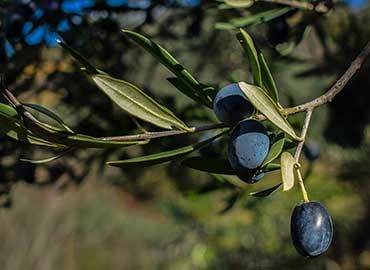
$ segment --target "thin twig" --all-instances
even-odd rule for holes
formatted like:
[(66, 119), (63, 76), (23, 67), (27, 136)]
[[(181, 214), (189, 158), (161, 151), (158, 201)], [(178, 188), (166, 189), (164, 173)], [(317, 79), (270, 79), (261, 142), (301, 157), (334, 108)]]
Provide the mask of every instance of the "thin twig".
[(266, 2), (279, 4), (292, 7), (306, 10), (319, 12), (320, 13), (324, 13), (328, 12), (329, 9), (328, 8), (323, 2), (321, 2), (316, 5), (313, 4), (309, 2), (300, 1), (292, 0), (261, 0), (265, 2)]
[(300, 155), (304, 145), (306, 136), (310, 122), (313, 111), (313, 109), (308, 109), (306, 113), (306, 115), (302, 129), (301, 135), (301, 139), (302, 139), (299, 143), (296, 149), (295, 155), (294, 156), (296, 163), (300, 163), (299, 162)]
[[(329, 90), (322, 95), (308, 102), (298, 105), (294, 107), (283, 109), (283, 114), (290, 115), (306, 111), (310, 109), (313, 109), (327, 103), (332, 101), (337, 94), (341, 92), (349, 81), (361, 67), (364, 62), (370, 53), (370, 40), (364, 48), (351, 64), (345, 72), (334, 84)], [(260, 114), (255, 117), (258, 121), (262, 121), (266, 119), (264, 115)]]
[(203, 131), (217, 129), (224, 128), (228, 127), (226, 125), (222, 123), (217, 123), (219, 124), (213, 124), (195, 127), (190, 128), (190, 131), (184, 130), (172, 130), (168, 131), (150, 132), (146, 132), (141, 134), (129, 135), (120, 136), (108, 137), (103, 137), (97, 138), (102, 140), (117, 141), (129, 141), (144, 140), (157, 138), (177, 135), (184, 134), (199, 132)]

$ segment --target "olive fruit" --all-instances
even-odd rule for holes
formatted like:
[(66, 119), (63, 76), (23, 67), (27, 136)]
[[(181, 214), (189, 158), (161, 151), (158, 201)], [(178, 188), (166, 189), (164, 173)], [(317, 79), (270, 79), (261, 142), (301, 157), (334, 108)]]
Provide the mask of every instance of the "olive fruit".
[(313, 201), (300, 204), (296, 206), (292, 214), (291, 221), (291, 235), (294, 246), (300, 254), (306, 257), (314, 257), (323, 254), (330, 246), (333, 236), (333, 226), (331, 217), (325, 208), (318, 202)]
[(217, 94), (214, 100), (213, 107), (214, 112), (218, 119), (222, 122), (226, 124), (231, 125), (235, 124), (239, 122), (245, 118), (250, 116), (254, 111), (253, 105), (249, 102), (237, 83), (233, 83), (226, 86), (221, 89)]
[(249, 183), (253, 183), (258, 181), (263, 177), (257, 177), (260, 173), (260, 168), (268, 154), (270, 145), (270, 141), (265, 128), (262, 124), (254, 120), (244, 120), (238, 124), (232, 132), (228, 147), (228, 157), (230, 164), (237, 174), (239, 178)]

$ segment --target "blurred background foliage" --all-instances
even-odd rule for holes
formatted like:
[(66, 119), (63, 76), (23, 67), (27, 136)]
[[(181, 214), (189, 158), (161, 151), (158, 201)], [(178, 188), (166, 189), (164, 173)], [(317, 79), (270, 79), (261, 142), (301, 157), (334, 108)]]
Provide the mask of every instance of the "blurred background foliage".
[[(322, 201), (331, 213), (335, 224), (334, 242), (328, 253), (316, 259), (305, 260), (296, 253), (290, 241), (289, 230), (290, 215), (293, 208), (301, 199), (299, 191), (284, 193), (279, 190), (268, 198), (260, 199), (241, 194), (233, 205), (236, 189), (220, 183), (214, 176), (181, 167), (179, 162), (142, 169), (120, 170), (103, 165), (106, 161), (156, 152), (177, 147), (211, 136), (213, 132), (159, 139), (147, 145), (113, 150), (78, 150), (54, 162), (38, 165), (21, 162), (20, 158), (40, 159), (55, 154), (53, 150), (17, 143), (2, 135), (0, 147), (0, 187), (2, 208), (0, 214), (0, 264), (4, 270), (31, 269), (335, 269), (370, 269), (370, 233), (368, 225), (370, 218), (369, 178), (370, 140), (369, 112), (370, 65), (369, 60), (333, 102), (315, 111), (305, 152), (306, 182), (311, 199)], [(221, 29), (216, 26), (236, 18), (249, 18), (244, 26), (267, 57), (285, 107), (306, 101), (324, 92), (347, 67), (370, 37), (370, 9), (367, 1), (327, 2), (332, 8), (325, 14), (293, 9), (263, 24), (249, 19), (264, 11), (283, 8), (276, 4), (257, 2), (250, 8), (229, 8), (221, 1), (163, 0), (122, 0), (4, 1), (0, 1), (1, 21), (0, 44), (1, 72), (6, 74), (9, 86), (21, 101), (41, 104), (55, 111), (78, 132), (95, 136), (112, 136), (137, 132), (135, 124), (103, 95), (79, 69), (78, 65), (55, 44), (55, 37), (62, 38), (79, 51), (96, 66), (115, 76), (133, 82), (171, 108), (191, 126), (215, 121), (212, 111), (198, 106), (168, 83), (169, 72), (143, 50), (125, 38), (120, 29), (131, 29), (153, 38), (170, 51), (203, 82), (218, 87), (234, 81), (251, 80), (248, 63), (236, 39), (234, 25)], [(201, 150), (202, 155), (225, 155), (226, 140)], [(280, 180), (278, 173), (270, 173), (264, 181), (251, 187), (250, 192), (271, 186)], [(298, 128), (302, 122), (302, 115), (291, 117), (291, 122)]]

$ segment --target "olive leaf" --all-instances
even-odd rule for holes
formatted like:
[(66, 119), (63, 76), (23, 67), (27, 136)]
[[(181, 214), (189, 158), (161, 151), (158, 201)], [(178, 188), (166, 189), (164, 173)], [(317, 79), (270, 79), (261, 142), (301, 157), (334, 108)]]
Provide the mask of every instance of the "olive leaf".
[(46, 115), (57, 122), (59, 124), (67, 131), (71, 133), (74, 133), (74, 131), (66, 124), (64, 122), (58, 115), (46, 108), (38, 104), (25, 104), (27, 103), (21, 105), (28, 107), (37, 111), (45, 115)]
[(219, 181), (226, 182), (243, 190), (247, 189), (249, 186), (250, 185), (241, 180), (237, 177), (227, 177), (223, 175), (215, 174), (211, 174)]
[(275, 102), (279, 102), (278, 90), (277, 89), (276, 85), (269, 68), (265, 59), (262, 53), (263, 52), (259, 52), (258, 57), (261, 68), (261, 73), (263, 85), (264, 87), (268, 92), (270, 96)]
[(257, 25), (259, 24), (268, 22), (289, 12), (292, 8), (288, 7), (283, 7), (285, 8), (281, 8), (273, 9), (265, 11), (252, 15), (250, 15), (243, 17), (233, 19), (228, 22), (219, 22), (215, 24), (216, 29), (225, 30), (229, 30), (242, 27), (246, 27), (252, 25)]
[(33, 164), (43, 164), (54, 161), (64, 156), (74, 150), (74, 148), (68, 148), (68, 149), (64, 151), (57, 155), (53, 156), (52, 157), (38, 160), (34, 160), (21, 158), (20, 161), (21, 161)]
[(248, 57), (251, 68), (252, 73), (255, 86), (256, 85), (262, 87), (262, 84), (261, 69), (258, 57), (257, 51), (254, 45), (253, 39), (251, 37), (247, 32), (242, 29), (240, 29), (238, 35), (237, 33), (237, 38), (239, 42), (244, 49)]
[(244, 82), (239, 82), (239, 86), (250, 102), (253, 104), (256, 109), (266, 116), (266, 118), (272, 122), (276, 126), (292, 137), (294, 139), (299, 141), (302, 139), (296, 135), (293, 129), (288, 121), (284, 117), (281, 113), (275, 102), (267, 95), (265, 91), (255, 85), (251, 85)]
[(276, 138), (274, 143), (272, 145), (266, 158), (265, 159), (263, 165), (262, 163), (262, 167), (263, 167), (271, 162), (277, 158), (280, 154), (282, 152), (285, 140), (284, 133), (279, 133)]
[(128, 113), (136, 117), (160, 127), (168, 129), (172, 129), (174, 127), (184, 130), (190, 129), (169, 110), (160, 104), (136, 86), (126, 81), (114, 78), (103, 72), (95, 68), (84, 58), (72, 48), (60, 40), (59, 44), (73, 57), (82, 65), (85, 67), (87, 72), (98, 87), (115, 103), (122, 109)]
[(282, 184), (283, 183), (280, 183), (272, 187), (259, 191), (249, 193), (250, 196), (259, 197), (266, 197), (270, 195), (278, 189)]
[(15, 109), (8, 105), (0, 103), (0, 121), (1, 123), (0, 128), (0, 132), (7, 135), (7, 136), (16, 140), (28, 143), (42, 146), (55, 147), (59, 147), (63, 146), (48, 141), (38, 137), (33, 134), (24, 124), (20, 119), (18, 113)]
[(187, 126), (171, 112), (158, 103), (152, 98), (134, 85), (123, 80), (116, 79), (108, 75), (97, 74), (92, 76), (92, 79), (101, 90), (114, 102), (122, 109), (136, 117), (160, 127), (168, 129), (175, 127), (182, 130), (190, 130)]
[(113, 166), (122, 168), (145, 167), (163, 163), (182, 157), (188, 154), (207, 145), (213, 141), (226, 134), (228, 130), (218, 134), (215, 136), (201, 142), (183, 147), (172, 150), (162, 152), (154, 154), (133, 158), (124, 160), (112, 161), (107, 162), (107, 164)]
[(281, 162), (280, 160), (281, 169), (280, 167), (282, 181), (283, 185), (283, 190), (286, 191), (290, 190), (294, 185), (295, 178), (294, 171), (294, 167), (296, 163), (296, 162), (293, 156), (288, 152), (283, 152), (281, 156)]
[(27, 127), (25, 124), (20, 118), (19, 112), (13, 108), (5, 104), (0, 104), (0, 120), (2, 124), (0, 126), (0, 131), (10, 137), (14, 139), (32, 144), (34, 144), (52, 147), (59, 147), (63, 148), (67, 147), (90, 148), (113, 148), (134, 145), (141, 143), (141, 141), (122, 141), (104, 140), (81, 134), (73, 134), (62, 129), (44, 123), (36, 119), (32, 120), (26, 117), (22, 117), (27, 121)]
[(254, 0), (225, 0), (224, 3), (232, 7), (239, 8), (247, 8), (253, 5), (254, 4)]
[(133, 41), (141, 46), (156, 58), (182, 81), (192, 90), (194, 97), (193, 99), (201, 104), (205, 105), (210, 108), (212, 108), (212, 103), (210, 99), (203, 90), (202, 84), (187, 70), (165, 49), (161, 46), (152, 40), (138, 33), (131, 31), (123, 29), (122, 32)]

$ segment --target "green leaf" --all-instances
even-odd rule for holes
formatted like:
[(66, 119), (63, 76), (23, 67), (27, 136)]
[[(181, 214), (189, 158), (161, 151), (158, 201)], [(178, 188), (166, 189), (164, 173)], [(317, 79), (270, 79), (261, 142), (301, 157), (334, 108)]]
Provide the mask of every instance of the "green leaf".
[[(61, 147), (63, 148), (67, 146), (73, 147), (90, 148), (113, 148), (134, 145), (142, 142), (140, 141), (118, 141), (104, 140), (81, 134), (73, 134), (67, 133), (63, 130), (49, 125), (45, 125), (42, 121), (32, 121), (24, 116), (27, 121), (27, 128), (21, 120), (20, 121), (18, 112), (8, 105), (0, 103), (0, 132), (1, 132), (14, 139), (32, 144), (54, 147)], [(13, 116), (18, 116), (17, 118)]]
[(280, 183), (272, 187), (259, 191), (253, 192), (249, 194), (250, 196), (259, 197), (266, 197), (270, 195), (279, 188), (282, 184), (283, 183)]
[(122, 109), (136, 117), (160, 127), (168, 129), (175, 127), (182, 130), (190, 130), (187, 126), (171, 112), (158, 103), (152, 98), (134, 85), (125, 81), (116, 79), (107, 75), (96, 74), (98, 75), (92, 75), (92, 79), (101, 90), (114, 102)]
[(60, 40), (59, 44), (64, 48), (79, 62), (87, 69), (88, 73), (99, 88), (114, 102), (121, 108), (130, 114), (136, 117), (160, 127), (168, 129), (175, 127), (179, 129), (188, 130), (187, 126), (170, 111), (141, 90), (136, 86), (128, 82), (114, 78), (103, 72), (95, 68), (84, 58), (72, 48)]
[(267, 89), (270, 96), (275, 102), (279, 102), (278, 90), (277, 89), (276, 85), (269, 68), (265, 59), (261, 51), (258, 56), (259, 58), (259, 62), (261, 67), (261, 71), (262, 81), (265, 89)]
[(294, 185), (295, 178), (294, 173), (294, 167), (296, 163), (296, 162), (293, 156), (288, 152), (283, 152), (281, 156), (281, 162), (280, 160), (281, 168), (281, 176), (283, 184), (283, 190), (286, 191), (290, 190)]
[(27, 129), (23, 123), (19, 118), (18, 112), (12, 107), (2, 103), (0, 103), (0, 133), (5, 134), (9, 137), (19, 141), (42, 146), (55, 147), (61, 147), (61, 145), (55, 144), (51, 142), (45, 140), (34, 135), (31, 131)]
[(91, 74), (95, 74), (104, 73), (97, 69), (92, 65), (90, 64), (88, 60), (87, 60), (79, 53), (67, 44), (61, 40), (57, 40), (58, 44), (64, 49), (75, 59)]
[(282, 151), (284, 144), (285, 140), (284, 133), (279, 133), (276, 138), (275, 141), (271, 147), (269, 152), (262, 166), (263, 167), (268, 164), (274, 160), (279, 156)]
[(243, 190), (247, 189), (249, 186), (250, 185), (236, 177), (225, 177), (224, 175), (212, 174), (217, 180), (223, 182), (227, 182), (232, 185), (237, 187)]
[(292, 8), (288, 7), (283, 7), (285, 8), (281, 8), (273, 9), (258, 13), (253, 15), (249, 15), (244, 17), (233, 19), (228, 22), (216, 23), (216, 29), (221, 29), (226, 26), (229, 29), (233, 29), (242, 27), (246, 27), (252, 25), (257, 25), (259, 24), (268, 22), (289, 12)]
[(107, 164), (113, 166), (122, 168), (145, 167), (163, 163), (182, 157), (190, 153), (207, 145), (218, 138), (225, 134), (229, 130), (220, 133), (213, 137), (202, 142), (172, 150), (158, 153), (150, 155), (133, 158), (125, 160), (113, 161), (107, 162)]
[(262, 166), (262, 171), (266, 173), (267, 172), (276, 171), (274, 170), (279, 170), (280, 168), (280, 164), (274, 163), (270, 163), (268, 164), (263, 167)]
[(302, 139), (296, 135), (293, 128), (291, 126), (281, 113), (276, 103), (267, 95), (265, 91), (258, 87), (253, 85), (248, 84), (244, 82), (239, 82), (239, 86), (252, 104), (253, 104), (256, 109), (266, 116), (266, 118), (272, 122), (276, 126), (292, 137), (294, 139), (299, 141)]
[(254, 4), (254, 0), (225, 0), (225, 3), (230, 6), (232, 7), (239, 8), (247, 8), (253, 5)]
[(242, 29), (240, 29), (240, 31), (237, 35), (238, 40), (244, 49), (247, 54), (251, 68), (255, 85), (262, 87), (262, 83), (261, 72), (260, 63), (259, 63), (257, 51), (254, 45), (253, 39), (251, 37), (247, 32)]
[(203, 88), (199, 81), (196, 80), (194, 76), (179, 63), (168, 51), (158, 44), (152, 40), (142, 35), (132, 31), (126, 30), (122, 30), (123, 33), (132, 40), (141, 46), (156, 58), (180, 79), (189, 86), (187, 87), (192, 90), (195, 96), (202, 100), (201, 104), (208, 106), (210, 108), (212, 108), (212, 103), (202, 90)]
[(41, 113), (46, 115), (57, 122), (58, 123), (67, 131), (71, 133), (74, 133), (74, 131), (66, 125), (62, 119), (56, 114), (48, 109), (40, 105), (36, 104), (22, 104), (23, 106), (28, 107), (37, 111)]
[(199, 96), (190, 88), (188, 84), (187, 84), (182, 80), (176, 77), (167, 78), (167, 80), (175, 87), (184, 94), (190, 98), (197, 102), (205, 105), (208, 106), (208, 105), (203, 103), (203, 99), (199, 98)]
[(198, 156), (194, 156), (196, 157), (191, 157), (185, 160), (181, 163), (181, 165), (197, 170), (214, 174), (231, 175), (236, 175), (236, 174), (234, 170), (231, 166), (228, 160), (229, 159), (217, 158), (206, 157)]
[(68, 153), (74, 150), (74, 148), (68, 148), (68, 149), (57, 155), (49, 158), (39, 160), (21, 159), (19, 160), (21, 161), (33, 164), (42, 164), (57, 160), (58, 159), (62, 157)]

